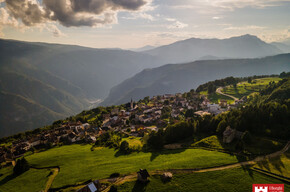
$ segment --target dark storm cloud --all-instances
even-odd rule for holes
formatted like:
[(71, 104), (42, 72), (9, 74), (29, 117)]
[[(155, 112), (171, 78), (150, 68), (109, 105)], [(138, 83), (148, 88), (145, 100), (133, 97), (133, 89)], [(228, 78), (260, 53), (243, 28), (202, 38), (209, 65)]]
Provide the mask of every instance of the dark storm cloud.
[(148, 0), (43, 0), (41, 6), (34, 0), (6, 0), (6, 4), (7, 8), (12, 16), (17, 19), (21, 19), (25, 25), (29, 26), (47, 21), (56, 21), (60, 22), (63, 26), (94, 26), (113, 23), (116, 20), (115, 15), (116, 11), (123, 10), (127, 10), (134, 11), (138, 10), (148, 2)]

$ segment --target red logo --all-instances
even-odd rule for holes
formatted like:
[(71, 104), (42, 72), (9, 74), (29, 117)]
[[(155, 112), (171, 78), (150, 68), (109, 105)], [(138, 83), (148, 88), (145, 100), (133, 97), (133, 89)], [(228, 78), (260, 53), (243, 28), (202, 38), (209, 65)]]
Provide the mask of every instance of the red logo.
[(284, 184), (253, 184), (252, 191), (253, 192), (284, 192)]

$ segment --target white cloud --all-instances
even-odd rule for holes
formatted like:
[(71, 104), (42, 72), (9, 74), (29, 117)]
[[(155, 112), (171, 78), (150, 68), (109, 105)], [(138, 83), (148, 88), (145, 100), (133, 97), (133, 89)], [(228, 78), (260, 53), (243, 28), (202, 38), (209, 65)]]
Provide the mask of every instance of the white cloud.
[(193, 1), (185, 1), (188, 3), (184, 4), (185, 3), (181, 1), (180, 2), (170, 6), (171, 8), (176, 9), (191, 9), (197, 11), (198, 13), (202, 13), (209, 14), (218, 13), (226, 11), (234, 11), (235, 9), (247, 7), (259, 8), (259, 9), (267, 7), (278, 6), (285, 2), (290, 2), (290, 0), (197, 0)]
[(213, 20), (218, 20), (222, 18), (218, 16), (217, 16), (212, 17)]
[(124, 19), (134, 20), (139, 19), (144, 19), (152, 21), (156, 20), (155, 19), (153, 16), (147, 13), (143, 12), (132, 12), (129, 17), (121, 17)]
[(188, 24), (180, 22), (181, 21), (175, 21), (175, 22), (167, 27), (169, 29), (182, 29), (188, 27)]
[(60, 31), (56, 25), (52, 24), (46, 24), (45, 28), (50, 32), (51, 32), (54, 37), (60, 37), (67, 36), (65, 34)]
[(181, 22), (174, 18), (165, 18), (166, 21), (171, 22), (167, 27), (169, 29), (182, 29), (188, 27), (188, 24)]
[(266, 29), (266, 27), (253, 25), (249, 25), (245, 26), (230, 26), (223, 29), (225, 30), (262, 30)]

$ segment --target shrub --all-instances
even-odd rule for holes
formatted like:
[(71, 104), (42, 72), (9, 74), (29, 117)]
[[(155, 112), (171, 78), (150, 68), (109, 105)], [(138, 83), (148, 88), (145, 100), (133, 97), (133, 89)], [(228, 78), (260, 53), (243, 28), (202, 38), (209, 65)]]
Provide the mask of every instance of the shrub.
[(125, 153), (129, 152), (129, 143), (127, 141), (123, 141), (120, 146), (120, 150), (119, 148), (120, 151)]
[(26, 159), (24, 158), (20, 159), (18, 159), (14, 168), (13, 169), (13, 174), (18, 175), (19, 175), (29, 170), (30, 167)]
[(114, 185), (112, 185), (109, 191), (110, 192), (117, 192), (118, 191), (116, 186)]

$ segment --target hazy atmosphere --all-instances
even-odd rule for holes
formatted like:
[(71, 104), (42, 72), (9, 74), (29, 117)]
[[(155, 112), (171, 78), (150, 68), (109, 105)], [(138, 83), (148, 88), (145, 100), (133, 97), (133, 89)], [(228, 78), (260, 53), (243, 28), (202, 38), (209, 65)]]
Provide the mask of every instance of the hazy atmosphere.
[(79, 45), (97, 48), (121, 48), (126, 49), (143, 47), (147, 45), (158, 46), (193, 37), (200, 38), (227, 38), (242, 35), (248, 33), (254, 35), (267, 42), (280, 41), (289, 41), (290, 35), (290, 1), (286, 0), (245, 0), (241, 1), (233, 0), (211, 0), (209, 1), (199, 0), (98, 0), (7, 0), (0, 0), (0, 36), (6, 39), (10, 39)]
[(198, 192), (290, 192), (290, 0), (0, 0), (0, 192)]

